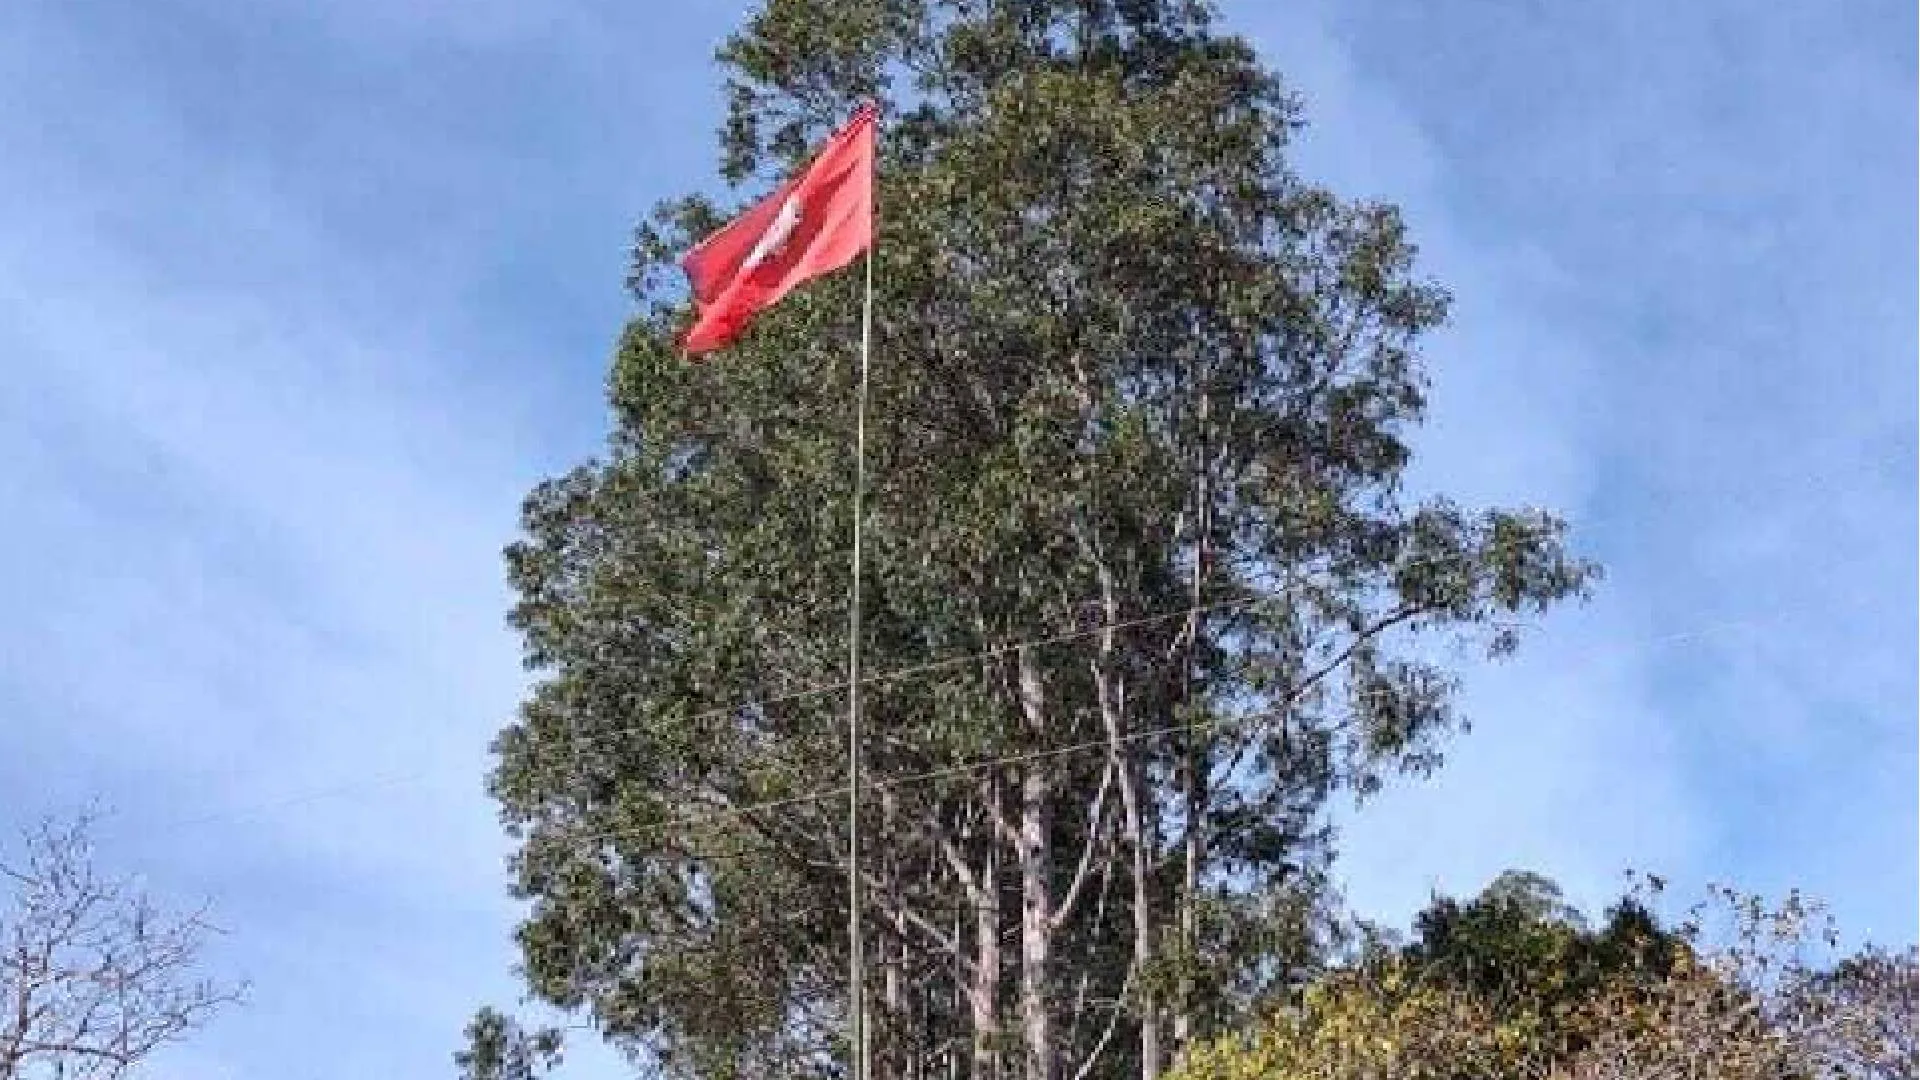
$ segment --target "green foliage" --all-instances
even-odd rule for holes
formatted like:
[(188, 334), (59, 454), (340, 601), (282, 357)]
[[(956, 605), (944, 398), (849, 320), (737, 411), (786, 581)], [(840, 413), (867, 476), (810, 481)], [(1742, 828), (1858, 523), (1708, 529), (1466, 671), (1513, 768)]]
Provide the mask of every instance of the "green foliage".
[(536, 1080), (560, 1063), (561, 1039), (559, 1032), (551, 1028), (529, 1031), (512, 1018), (489, 1006), (478, 1011), (465, 1030), (466, 1047), (453, 1056), (461, 1080)]
[(1519, 1012), (1547, 1015), (1593, 993), (1607, 980), (1629, 976), (1663, 977), (1683, 940), (1661, 928), (1643, 903), (1629, 896), (1610, 909), (1600, 930), (1588, 929), (1584, 916), (1565, 902), (1557, 885), (1536, 873), (1512, 871), (1500, 875), (1480, 896), (1466, 903), (1439, 897), (1415, 918), (1415, 939), (1407, 948), (1403, 958), (1426, 976), (1480, 996), (1502, 1013)]
[[(1827, 967), (1811, 962), (1806, 951), (1821, 942), (1816, 910), (1796, 895), (1776, 906), (1723, 889), (1671, 928), (1662, 927), (1643, 896), (1630, 895), (1612, 909), (1603, 929), (1590, 930), (1544, 877), (1504, 876), (1479, 897), (1464, 904), (1439, 899), (1416, 919), (1415, 941), (1400, 950), (1377, 949), (1320, 979), (1246, 1031), (1197, 1048), (1172, 1080), (1644, 1080), (1649, 1077), (1710, 1077), (1714, 1080), (1810, 1080), (1815, 1077), (1901, 1080), (1915, 1076), (1914, 1002), (1920, 993), (1916, 956), (1868, 948)], [(1717, 934), (1702, 916), (1710, 911), (1721, 917)]]
[[(884, 103), (862, 651), (882, 673), (1111, 622), (1139, 625), (871, 686), (869, 765), (881, 779), (941, 774), (876, 797), (872, 895), (881, 1053), (904, 1058), (975, 1050), (1012, 1029), (1014, 949), (989, 973), (970, 968), (981, 940), (1024, 932), (1058, 939), (1034, 985), (1061, 1024), (1061, 1059), (1101, 1054), (1108, 1074), (1137, 1066), (1136, 1035), (1173, 1011), (1201, 1035), (1300, 974), (1325, 897), (1325, 800), (1433, 768), (1457, 721), (1434, 639), (1509, 652), (1516, 622), (1584, 592), (1595, 570), (1564, 550), (1564, 524), (1546, 512), (1406, 502), (1400, 488), (1426, 395), (1417, 339), (1445, 320), (1447, 294), (1415, 273), (1414, 249), (1393, 207), (1344, 201), (1294, 174), (1286, 157), (1299, 106), (1243, 40), (1217, 30), (1205, 5), (1177, 0), (771, 0), (719, 52), (731, 95), (721, 170), (754, 197), (867, 94)], [(688, 313), (673, 259), (731, 209), (683, 198), (668, 202), (637, 232), (631, 283), (641, 307), (622, 335), (609, 384), (615, 422), (607, 457), (537, 487), (507, 559), (535, 689), (498, 741), (492, 790), (517, 838), (516, 891), (533, 905), (518, 934), (530, 988), (547, 1003), (591, 1010), (607, 1035), (683, 1075), (831, 1075), (844, 1064), (845, 829), (835, 792), (843, 770), (843, 673), (858, 280), (846, 274), (794, 294), (728, 354), (691, 366), (675, 347)], [(1039, 847), (1010, 839), (1015, 792), (1030, 779)], [(964, 1001), (984, 992), (997, 1029), (981, 1030)], [(1020, 767), (956, 772), (956, 764), (1022, 755)], [(1107, 753), (1051, 754), (1105, 738)], [(1015, 855), (1045, 866), (1015, 880)]]
[(1458, 989), (1419, 983), (1396, 961), (1378, 973), (1338, 972), (1307, 990), (1296, 1007), (1278, 1013), (1247, 1036), (1222, 1038), (1193, 1050), (1176, 1074), (1176, 1080), (1291, 1080), (1295, 1078), (1423, 1080), (1524, 1075), (1530, 1049), (1537, 1041), (1522, 1018), (1501, 1018), (1481, 999)]

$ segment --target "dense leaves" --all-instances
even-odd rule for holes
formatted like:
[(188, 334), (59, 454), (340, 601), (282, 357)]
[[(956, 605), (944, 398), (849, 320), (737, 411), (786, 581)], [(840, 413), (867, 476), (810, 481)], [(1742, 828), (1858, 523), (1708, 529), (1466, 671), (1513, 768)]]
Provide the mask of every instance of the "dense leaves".
[(1601, 929), (1589, 930), (1582, 915), (1564, 902), (1556, 886), (1537, 875), (1511, 872), (1498, 878), (1481, 896), (1466, 904), (1441, 897), (1415, 919), (1416, 938), (1404, 958), (1425, 974), (1478, 996), (1503, 1013), (1547, 1012), (1596, 991), (1608, 979), (1627, 972), (1663, 977), (1671, 967), (1677, 941), (1661, 931), (1643, 902), (1626, 898), (1609, 911)]
[(1398, 950), (1377, 946), (1271, 1010), (1263, 1021), (1196, 1051), (1175, 1080), (1682, 1080), (1900, 1080), (1920, 1075), (1912, 1028), (1920, 974), (1913, 951), (1894, 955), (1871, 947), (1824, 966), (1814, 956), (1833, 947), (1817, 909), (1796, 896), (1774, 906), (1723, 889), (1670, 927), (1653, 916), (1650, 895), (1630, 895), (1611, 910), (1603, 928), (1591, 930), (1542, 878), (1504, 878), (1470, 903), (1439, 899), (1416, 919), (1414, 941)]
[(527, 1030), (517, 1021), (496, 1009), (487, 1006), (477, 1013), (465, 1031), (465, 1048), (454, 1055), (461, 1080), (536, 1080), (559, 1063), (561, 1039), (557, 1029)]
[[(1310, 971), (1325, 910), (1326, 800), (1434, 767), (1456, 719), (1442, 646), (1510, 651), (1523, 621), (1584, 590), (1593, 568), (1567, 553), (1552, 514), (1405, 500), (1400, 486), (1426, 396), (1417, 340), (1445, 319), (1446, 293), (1417, 275), (1405, 226), (1391, 206), (1349, 203), (1295, 175), (1286, 158), (1299, 106), (1243, 41), (1217, 29), (1204, 5), (1176, 0), (772, 0), (719, 51), (731, 95), (721, 170), (751, 199), (868, 94), (884, 105), (862, 648), (870, 671), (867, 902), (877, 1072), (1153, 1076), (1187, 1046)], [(535, 489), (508, 561), (535, 689), (500, 739), (492, 789), (519, 841), (515, 886), (533, 905), (519, 933), (529, 987), (547, 1003), (586, 1010), (611, 1040), (679, 1076), (835, 1075), (846, 1067), (844, 675), (858, 278), (849, 273), (792, 296), (728, 354), (690, 366), (674, 346), (688, 312), (672, 259), (731, 210), (692, 197), (667, 202), (637, 233), (632, 283), (640, 308), (620, 340), (610, 383), (615, 422), (607, 456)]]

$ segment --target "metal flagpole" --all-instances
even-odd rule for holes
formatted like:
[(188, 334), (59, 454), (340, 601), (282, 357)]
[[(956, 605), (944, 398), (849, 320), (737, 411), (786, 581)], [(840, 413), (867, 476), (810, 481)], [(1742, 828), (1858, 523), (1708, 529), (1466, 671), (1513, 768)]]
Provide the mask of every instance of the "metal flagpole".
[(864, 1008), (864, 975), (861, 915), (860, 838), (861, 744), (861, 582), (865, 420), (871, 340), (873, 299), (873, 244), (870, 238), (865, 259), (860, 359), (856, 412), (856, 472), (853, 499), (852, 575), (849, 622), (849, 786), (848, 819), (849, 826), (848, 873), (849, 900), (851, 1056), (853, 1080), (867, 1080), (868, 1068)]

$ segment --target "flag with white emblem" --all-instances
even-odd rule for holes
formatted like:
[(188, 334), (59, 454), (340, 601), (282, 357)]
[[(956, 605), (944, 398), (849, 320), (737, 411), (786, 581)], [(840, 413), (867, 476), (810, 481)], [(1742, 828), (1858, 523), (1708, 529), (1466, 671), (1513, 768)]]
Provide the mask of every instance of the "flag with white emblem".
[(876, 109), (865, 104), (830, 139), (807, 168), (743, 214), (696, 245), (681, 261), (693, 289), (698, 317), (682, 345), (689, 355), (725, 347), (742, 333), (753, 316), (804, 282), (843, 267), (871, 246), (873, 230), (872, 189)]

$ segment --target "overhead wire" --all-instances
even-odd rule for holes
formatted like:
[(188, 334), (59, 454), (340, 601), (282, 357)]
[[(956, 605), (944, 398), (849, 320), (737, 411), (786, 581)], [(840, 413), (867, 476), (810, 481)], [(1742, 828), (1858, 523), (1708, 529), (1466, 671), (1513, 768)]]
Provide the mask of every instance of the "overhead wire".
[[(986, 662), (1028, 649), (1048, 647), (1206, 613), (1250, 607), (1280, 601), (1285, 594), (1276, 590), (1224, 599), (996, 645), (970, 653), (921, 662), (861, 678), (862, 687), (890, 684), (923, 675)], [(649, 724), (596, 731), (570, 741), (572, 750), (655, 729), (662, 723), (688, 723), (846, 690), (853, 684), (845, 679), (739, 700), (729, 704), (670, 716)], [(434, 770), (424, 769), (363, 781), (352, 781), (308, 791), (283, 800), (235, 810), (216, 812), (173, 823), (169, 828), (187, 828), (240, 818), (297, 805), (411, 783), (429, 776)], [(1470, 551), (1449, 551), (1414, 557), (1380, 568), (1388, 574), (1449, 561), (1465, 561), (1531, 541), (1523, 537), (1510, 543), (1495, 541)], [(1285, 572), (1297, 585), (1305, 574), (1291, 569)], [(1492, 625), (1518, 626), (1511, 622)], [(843, 785), (836, 794), (847, 793)], [(833, 797), (831, 792), (817, 798)]]
[[(913, 664), (861, 678), (862, 687), (886, 685), (921, 675), (982, 663), (1032, 648), (1042, 648), (1207, 613), (1256, 606), (1277, 601), (1282, 594), (1266, 592), (1213, 601), (1107, 623), (999, 644), (980, 651)], [(844, 679), (772, 694), (742, 699), (726, 705), (674, 715), (656, 723), (601, 730), (570, 740), (572, 750), (655, 729), (662, 723), (688, 723), (846, 690), (853, 684)], [(164, 828), (181, 829), (234, 820), (316, 801), (412, 783), (432, 775), (434, 770), (420, 769), (400, 774), (321, 787), (280, 800), (229, 811), (219, 811), (171, 823)], [(1511, 546), (1495, 542), (1472, 552), (1445, 552), (1403, 560), (1386, 569), (1401, 570), (1446, 561), (1465, 560)]]
[[(862, 789), (878, 791), (926, 783), (1099, 749), (1106, 749), (1180, 733), (1246, 725), (1283, 717), (1298, 703), (1296, 699), (1276, 708), (1158, 727), (1065, 745), (993, 757), (864, 783)], [(714, 823), (846, 796), (850, 787), (843, 783), (784, 797), (677, 816), (661, 822), (602, 831), (563, 840), (561, 847), (584, 847), (636, 835), (654, 834), (694, 825)], [(1631, 649), (1703, 639), (1728, 630), (1747, 629), (1781, 620), (1775, 619), (1734, 620), (1706, 625), (1694, 629), (1622, 642), (1584, 654), (1583, 659)]]
[[(1076, 641), (1210, 612), (1257, 606), (1278, 601), (1281, 596), (1273, 591), (1243, 595), (1098, 625), (1000, 644), (967, 654), (912, 664), (859, 679), (862, 688), (888, 684), (923, 674), (981, 663), (1030, 649)], [(852, 682), (842, 679), (769, 695), (751, 697), (726, 705), (666, 717), (666, 722), (693, 722), (850, 689)], [(1435, 553), (1404, 560), (1384, 569), (1396, 571), (1448, 561), (1465, 561), (1495, 551), (1509, 550), (1513, 545), (1495, 542), (1473, 551)], [(591, 732), (577, 742), (592, 743), (652, 730), (655, 725), (649, 724)], [(1297, 579), (1298, 571), (1287, 571)]]
[[(982, 663), (1033, 648), (1042, 648), (1207, 613), (1255, 606), (1279, 600), (1282, 594), (1272, 591), (1222, 599), (1142, 616), (995, 645), (979, 651), (912, 664), (862, 678), (861, 687), (886, 685), (922, 675)], [(846, 690), (853, 684), (843, 679), (755, 697), (716, 707), (678, 714), (653, 723), (596, 731), (570, 741), (573, 749), (656, 729), (660, 723), (688, 723)], [(392, 776), (327, 786), (271, 803), (203, 815), (171, 824), (170, 828), (188, 828), (255, 815), (259, 813), (369, 790), (408, 784), (429, 776), (433, 770), (422, 769)], [(1472, 551), (1438, 552), (1404, 560), (1383, 568), (1388, 573), (1449, 561), (1463, 561), (1514, 546), (1496, 541)], [(1285, 572), (1297, 584), (1302, 573), (1291, 569)]]

